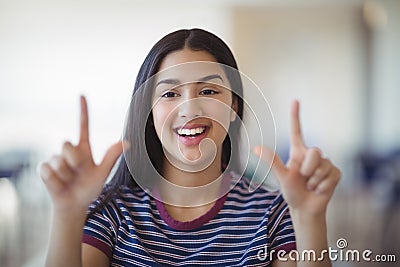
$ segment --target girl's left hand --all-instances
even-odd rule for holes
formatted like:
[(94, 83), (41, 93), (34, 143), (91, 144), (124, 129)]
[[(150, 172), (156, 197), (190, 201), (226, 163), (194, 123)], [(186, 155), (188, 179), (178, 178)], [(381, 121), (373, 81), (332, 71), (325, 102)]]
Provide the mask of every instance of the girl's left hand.
[(299, 211), (311, 215), (319, 215), (326, 212), (327, 205), (340, 179), (341, 173), (339, 169), (328, 159), (323, 157), (321, 151), (317, 148), (307, 148), (304, 143), (301, 131), (301, 127), (299, 117), (299, 101), (294, 101), (292, 105), (291, 116), (291, 132), (290, 139), (291, 145), (289, 159), (286, 166), (276, 153), (267, 148), (259, 146), (254, 148), (254, 153), (270, 164), (272, 160), (272, 169), (278, 178), (283, 196), (292, 211)]

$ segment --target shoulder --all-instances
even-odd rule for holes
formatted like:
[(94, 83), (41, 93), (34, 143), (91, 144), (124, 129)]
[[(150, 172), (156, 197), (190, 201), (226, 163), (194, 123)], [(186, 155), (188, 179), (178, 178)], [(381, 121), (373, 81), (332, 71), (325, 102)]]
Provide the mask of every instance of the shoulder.
[[(118, 193), (114, 193), (109, 200), (102, 205), (91, 217), (103, 217), (112, 220), (114, 224), (120, 224), (121, 220), (124, 220), (125, 216), (130, 212), (135, 209), (139, 210), (145, 206), (148, 207), (150, 204), (151, 200), (148, 194), (139, 187), (131, 188), (125, 186), (121, 186), (118, 191)], [(101, 203), (104, 196), (102, 195), (92, 203), (89, 207), (88, 213), (97, 208), (100, 203)]]
[(238, 175), (237, 173), (231, 172), (232, 181), (238, 181), (232, 188), (228, 195), (225, 203), (231, 206), (242, 207), (246, 209), (255, 211), (257, 210), (261, 211), (266, 212), (268, 217), (280, 217), (288, 213), (288, 207), (286, 202), (284, 199), (280, 190), (271, 191), (261, 186), (257, 188), (252, 188), (251, 179), (247, 177)]
[(281, 192), (279, 190), (273, 191), (267, 189), (261, 186), (255, 188), (252, 184), (252, 180), (245, 176), (241, 176), (234, 172), (230, 172), (230, 176), (232, 177), (232, 181), (237, 183), (232, 187), (230, 194), (231, 195), (239, 199), (248, 200), (262, 201), (267, 203), (272, 204), (276, 202), (282, 202), (283, 200)]

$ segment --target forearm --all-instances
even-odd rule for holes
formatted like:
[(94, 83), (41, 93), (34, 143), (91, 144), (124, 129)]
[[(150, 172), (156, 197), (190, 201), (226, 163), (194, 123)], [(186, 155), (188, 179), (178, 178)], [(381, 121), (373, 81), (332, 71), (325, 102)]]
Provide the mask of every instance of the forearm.
[(46, 267), (51, 267), (74, 266), (78, 267), (82, 266), (81, 252), (82, 236), (82, 231), (86, 217), (86, 210), (78, 210), (80, 211), (60, 212), (54, 211), (53, 214), (51, 231), (49, 248), (46, 263)]
[(317, 215), (311, 215), (295, 210), (290, 211), (292, 218), (296, 239), (297, 249), (299, 257), (297, 264), (298, 267), (326, 267), (331, 266), (331, 264), (328, 253), (327, 228), (325, 213)]

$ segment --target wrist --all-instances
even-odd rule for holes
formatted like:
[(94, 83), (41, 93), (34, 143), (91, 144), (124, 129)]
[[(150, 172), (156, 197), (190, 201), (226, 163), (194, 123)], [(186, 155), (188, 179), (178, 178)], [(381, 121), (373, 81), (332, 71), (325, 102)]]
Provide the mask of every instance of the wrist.
[(297, 209), (293, 209), (289, 207), (290, 214), (292, 218), (293, 223), (296, 224), (312, 226), (315, 225), (326, 225), (326, 213), (324, 212), (315, 213), (309, 212), (302, 210)]
[(86, 220), (87, 212), (87, 207), (74, 207), (66, 208), (57, 206), (53, 206), (52, 210), (53, 220), (55, 220), (67, 222), (74, 222), (72, 221), (78, 222), (82, 222), (82, 223)]
[[(327, 226), (325, 213), (310, 214), (302, 211), (294, 209), (290, 211), (296, 239), (297, 249), (301, 253), (306, 250), (313, 250), (318, 255), (322, 255), (322, 251), (326, 251), (328, 249), (327, 230)], [(323, 262), (316, 262), (317, 265), (309, 265), (305, 262), (306, 266), (329, 266), (329, 258), (324, 258)], [(301, 263), (297, 266), (303, 266)]]

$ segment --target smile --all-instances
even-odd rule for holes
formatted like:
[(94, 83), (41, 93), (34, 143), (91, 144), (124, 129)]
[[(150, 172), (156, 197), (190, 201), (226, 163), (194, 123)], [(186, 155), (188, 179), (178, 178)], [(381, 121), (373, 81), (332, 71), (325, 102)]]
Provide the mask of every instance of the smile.
[(185, 129), (183, 128), (177, 129), (177, 134), (181, 136), (193, 136), (200, 135), (205, 132), (206, 128), (207, 127), (197, 127), (199, 128)]
[(180, 143), (186, 146), (195, 146), (199, 145), (202, 140), (206, 137), (209, 131), (210, 127), (210, 126), (206, 125), (202, 125), (196, 124), (198, 125), (186, 125), (186, 127), (182, 127), (175, 129), (176, 134), (178, 135), (178, 139)]

